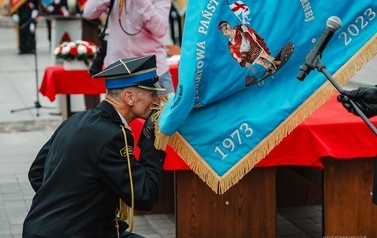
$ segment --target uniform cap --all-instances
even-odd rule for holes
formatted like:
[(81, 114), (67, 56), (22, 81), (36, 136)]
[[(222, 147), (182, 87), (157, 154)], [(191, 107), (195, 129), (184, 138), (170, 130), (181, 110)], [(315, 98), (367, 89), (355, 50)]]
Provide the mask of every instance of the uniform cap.
[(111, 64), (99, 73), (91, 77), (96, 78), (105, 78), (105, 84), (106, 88), (110, 90), (115, 89), (120, 89), (135, 86), (149, 90), (162, 91), (166, 90), (158, 84), (158, 78), (156, 68), (156, 59), (155, 55), (148, 55), (150, 56), (137, 57), (124, 59), (120, 59), (117, 61)]

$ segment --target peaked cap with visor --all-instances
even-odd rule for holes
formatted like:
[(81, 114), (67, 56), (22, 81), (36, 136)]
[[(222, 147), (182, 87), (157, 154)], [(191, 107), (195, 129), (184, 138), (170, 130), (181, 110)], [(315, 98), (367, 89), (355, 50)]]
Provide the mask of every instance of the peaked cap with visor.
[(105, 85), (108, 90), (116, 89), (120, 89), (130, 87), (139, 87), (147, 90), (162, 91), (166, 90), (160, 86), (158, 82), (159, 78), (157, 75), (156, 66), (156, 55), (148, 55), (150, 56), (137, 57), (133, 58), (121, 59), (111, 64), (99, 73), (93, 76), (93, 78), (105, 78)]

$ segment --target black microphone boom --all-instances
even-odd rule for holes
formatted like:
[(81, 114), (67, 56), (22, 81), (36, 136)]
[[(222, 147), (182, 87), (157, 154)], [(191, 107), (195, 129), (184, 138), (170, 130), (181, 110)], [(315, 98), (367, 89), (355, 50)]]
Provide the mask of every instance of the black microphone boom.
[(335, 31), (339, 29), (341, 25), (341, 19), (335, 16), (331, 16), (326, 22), (326, 26), (323, 31), (319, 39), (316, 43), (313, 48), (308, 54), (302, 66), (301, 64), (300, 70), (296, 78), (302, 81), (303, 81), (308, 74), (314, 69), (322, 56), (322, 53), (330, 40), (334, 34)]
[[(328, 71), (327, 71), (325, 66), (320, 61), (321, 56), (324, 49), (330, 40), (336, 30), (340, 28), (341, 24), (341, 20), (337, 17), (332, 16), (327, 20), (326, 27), (322, 33), (319, 39), (313, 48), (308, 54), (304, 63), (300, 68), (297, 78), (302, 81), (310, 72), (312, 70), (315, 68), (320, 72), (323, 73), (333, 86), (337, 89), (340, 94), (344, 94), (344, 91), (335, 79), (334, 80)], [(377, 129), (366, 116), (356, 104), (351, 100), (349, 101), (360, 116), (373, 132), (377, 135)]]

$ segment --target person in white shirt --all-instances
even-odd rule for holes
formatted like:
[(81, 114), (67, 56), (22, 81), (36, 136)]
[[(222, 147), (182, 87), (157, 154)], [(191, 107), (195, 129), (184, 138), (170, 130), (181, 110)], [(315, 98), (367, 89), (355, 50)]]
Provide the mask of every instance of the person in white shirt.
[[(171, 0), (112, 0), (114, 1), (109, 18), (109, 32), (106, 55), (104, 61), (106, 68), (110, 63), (122, 58), (130, 58), (154, 54), (157, 58), (157, 73), (159, 77), (159, 84), (167, 90), (163, 93), (159, 93), (162, 95), (174, 92), (172, 78), (167, 61), (167, 55), (165, 45), (165, 38), (169, 25), (169, 16), (171, 5)], [(111, 0), (88, 0), (85, 5), (83, 12), (83, 16), (88, 19), (95, 19), (101, 16), (110, 6)]]

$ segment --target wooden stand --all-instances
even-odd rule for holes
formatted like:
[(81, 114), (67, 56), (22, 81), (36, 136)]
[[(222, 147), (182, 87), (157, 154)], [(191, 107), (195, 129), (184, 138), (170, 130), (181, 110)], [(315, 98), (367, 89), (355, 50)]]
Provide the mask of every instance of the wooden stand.
[(251, 171), (240, 181), (228, 190), (225, 194), (219, 195), (214, 193), (196, 174), (191, 171), (176, 171), (176, 237), (180, 238), (193, 237), (276, 237), (276, 215), (275, 168), (256, 168)]
[(377, 205), (372, 203), (371, 193), (372, 189), (374, 168), (374, 159), (358, 159), (346, 160), (326, 159), (324, 173), (324, 196), (323, 215), (324, 235), (329, 236), (341, 236), (339, 235), (352, 236), (377, 237), (377, 228), (376, 224), (377, 214)]
[[(195, 174), (191, 171), (176, 171), (176, 232), (178, 238), (195, 237), (276, 237), (276, 200), (282, 205), (294, 206), (315, 204), (323, 202), (323, 236), (354, 236), (377, 237), (376, 219), (377, 215), (377, 205), (373, 204), (371, 197), (375, 159), (336, 159), (328, 158), (324, 160), (325, 167), (323, 171), (314, 170), (308, 174), (309, 168), (297, 168), (279, 171), (280, 175), (276, 182), (280, 187), (275, 186), (276, 168), (254, 168), (244, 178), (222, 195), (217, 195)], [(283, 196), (284, 189), (291, 198), (291, 202), (281, 197), (277, 198), (277, 194)], [(281, 174), (291, 174), (289, 179)], [(291, 187), (299, 190), (290, 192)], [(297, 189), (304, 186), (305, 190)], [(297, 194), (301, 194), (299, 198), (296, 198)], [(323, 194), (323, 200), (319, 197)]]

